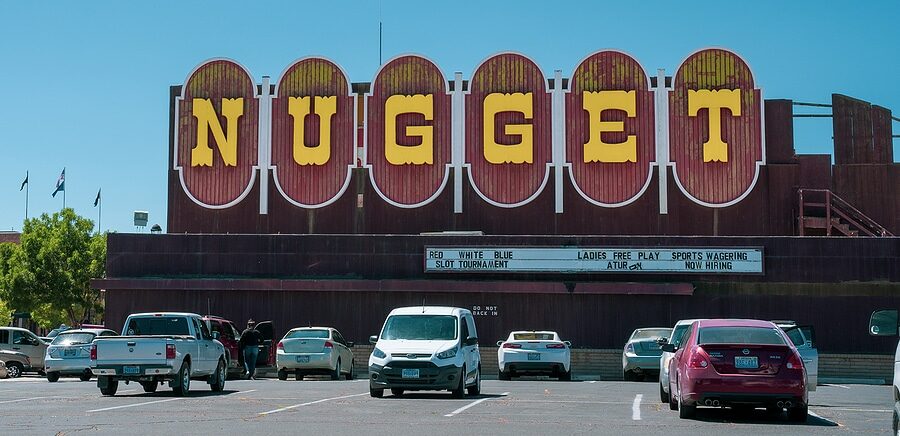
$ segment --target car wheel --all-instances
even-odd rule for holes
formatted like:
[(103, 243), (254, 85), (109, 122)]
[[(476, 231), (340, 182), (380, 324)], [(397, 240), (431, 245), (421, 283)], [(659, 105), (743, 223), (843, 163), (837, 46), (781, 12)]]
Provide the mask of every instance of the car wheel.
[(465, 398), (465, 378), (466, 370), (465, 365), (461, 371), (459, 378), (458, 386), (451, 391), (453, 398)]
[(52, 383), (58, 381), (61, 375), (57, 372), (47, 372), (46, 375), (47, 380)]
[(624, 371), (623, 374), (623, 380), (626, 381), (635, 381), (638, 379), (637, 378), (633, 372), (629, 371)]
[(572, 379), (572, 375), (571, 368), (570, 370), (563, 373), (559, 375), (558, 380), (563, 381), (571, 381)]
[(405, 392), (404, 389), (394, 388), (392, 388), (391, 391), (392, 395), (398, 397), (402, 396), (404, 393)]
[(687, 405), (684, 403), (682, 390), (679, 386), (678, 393), (678, 404), (679, 418), (683, 419), (687, 419), (691, 418), (695, 415), (696, 409), (696, 405)]
[(216, 371), (214, 374), (214, 379), (210, 389), (214, 392), (221, 392), (224, 390), (225, 382), (225, 376), (226, 370), (224, 361), (220, 359), (218, 363)]
[(7, 364), (8, 376), (11, 378), (17, 378), (21, 376), (23, 372), (24, 368), (20, 363), (16, 362), (8, 362)]
[(511, 377), (509, 372), (507, 372), (500, 370), (498, 374), (498, 379), (500, 380), (504, 380), (506, 381), (511, 380)]
[(467, 388), (467, 393), (470, 395), (479, 395), (481, 391), (481, 387), (480, 366), (476, 372), (476, 377), (475, 382), (473, 386)]
[(665, 391), (661, 382), (659, 385), (659, 387), (660, 399), (661, 403), (668, 403), (669, 401), (669, 393), (665, 392)]
[(900, 415), (898, 415), (898, 405), (900, 405), (900, 403), (895, 403), (893, 415), (893, 434), (896, 435), (900, 435)]
[(304, 374), (298, 369), (299, 370), (295, 370), (295, 380), (298, 381), (302, 381), (304, 377)]
[(341, 363), (340, 359), (338, 359), (332, 373), (331, 374), (331, 379), (334, 380), (338, 380), (340, 379), (341, 371)]
[(279, 380), (283, 381), (287, 380), (288, 375), (286, 370), (284, 369), (279, 369), (277, 375)]
[(152, 393), (156, 392), (158, 387), (159, 383), (155, 381), (151, 381), (149, 382), (140, 382), (141, 385), (145, 393)]
[(190, 386), (190, 362), (184, 361), (178, 373), (178, 383), (173, 389), (176, 395), (181, 396), (187, 396), (189, 392)]
[(107, 376), (102, 376), (98, 381), (100, 388), (101, 394), (105, 396), (115, 396), (118, 386), (118, 380), (113, 380)]
[(350, 369), (346, 375), (346, 380), (353, 380), (355, 377), (355, 372), (354, 368), (355, 366), (355, 362), (351, 361)]
[(808, 405), (803, 405), (789, 409), (789, 420), (793, 422), (797, 422), (802, 423), (807, 421), (808, 411)]
[(384, 389), (379, 389), (371, 388), (370, 386), (370, 396), (374, 398), (382, 398), (384, 394)]
[(81, 381), (90, 381), (92, 377), (92, 373), (88, 372), (85, 372), (79, 377)]

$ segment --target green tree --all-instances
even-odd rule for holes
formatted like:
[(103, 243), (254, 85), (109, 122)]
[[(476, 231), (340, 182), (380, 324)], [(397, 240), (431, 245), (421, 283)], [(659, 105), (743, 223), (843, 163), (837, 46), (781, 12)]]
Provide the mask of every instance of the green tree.
[(99, 292), (90, 288), (90, 279), (105, 277), (106, 236), (93, 234), (93, 222), (76, 214), (72, 209), (68, 208), (51, 215), (46, 214), (25, 221), (19, 246), (0, 247), (0, 298), (6, 301), (14, 310), (31, 312), (35, 320), (44, 327), (56, 326), (64, 320), (71, 325), (88, 321), (102, 311)]
[(4, 300), (0, 300), (0, 326), (9, 326), (12, 320), (12, 311)]

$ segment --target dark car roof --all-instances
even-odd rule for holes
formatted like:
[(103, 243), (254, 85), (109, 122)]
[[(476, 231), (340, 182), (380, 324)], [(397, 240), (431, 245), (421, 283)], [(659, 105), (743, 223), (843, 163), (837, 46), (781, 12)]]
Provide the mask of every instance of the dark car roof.
[(748, 319), (708, 319), (699, 321), (699, 327), (748, 327), (773, 328), (776, 326), (768, 321)]

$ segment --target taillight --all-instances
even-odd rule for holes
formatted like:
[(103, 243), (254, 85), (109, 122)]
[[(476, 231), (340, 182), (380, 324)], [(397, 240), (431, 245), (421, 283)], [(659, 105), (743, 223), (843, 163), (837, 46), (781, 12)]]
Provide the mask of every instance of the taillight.
[(174, 344), (167, 344), (166, 347), (166, 359), (175, 359), (176, 357), (176, 348)]
[(511, 343), (504, 343), (501, 348), (519, 349), (521, 348), (521, 344)]
[(561, 343), (557, 344), (547, 344), (547, 346), (546, 347), (550, 349), (561, 349), (565, 348), (565, 345)]
[(697, 347), (692, 354), (689, 363), (689, 368), (701, 369), (705, 369), (709, 365), (708, 356), (706, 352), (700, 347)]
[(332, 342), (328, 341), (325, 341), (324, 346), (324, 348), (332, 349), (333, 347), (333, 346)]
[(283, 351), (284, 351), (284, 346), (282, 341), (279, 341), (277, 345), (277, 349)]
[(793, 353), (789, 359), (786, 365), (788, 369), (797, 370), (803, 370), (803, 365), (802, 360), (797, 353)]
[(635, 354), (634, 346), (633, 343), (629, 343), (626, 345), (625, 352), (631, 354)]
[(90, 348), (90, 360), (97, 360), (97, 348), (96, 344), (92, 344)]

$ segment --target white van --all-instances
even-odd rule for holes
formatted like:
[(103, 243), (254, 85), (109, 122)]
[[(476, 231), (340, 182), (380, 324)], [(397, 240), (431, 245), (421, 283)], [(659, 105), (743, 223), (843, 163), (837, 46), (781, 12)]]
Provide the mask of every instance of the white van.
[(463, 398), (467, 390), (470, 395), (479, 395), (481, 388), (481, 362), (474, 319), (470, 311), (462, 308), (418, 306), (392, 310), (386, 320), (379, 336), (370, 336), (370, 343), (376, 345), (369, 359), (370, 391), (371, 397), (382, 398), (385, 389), (390, 389), (393, 396), (401, 396), (406, 391), (431, 390), (450, 390), (455, 398)]

